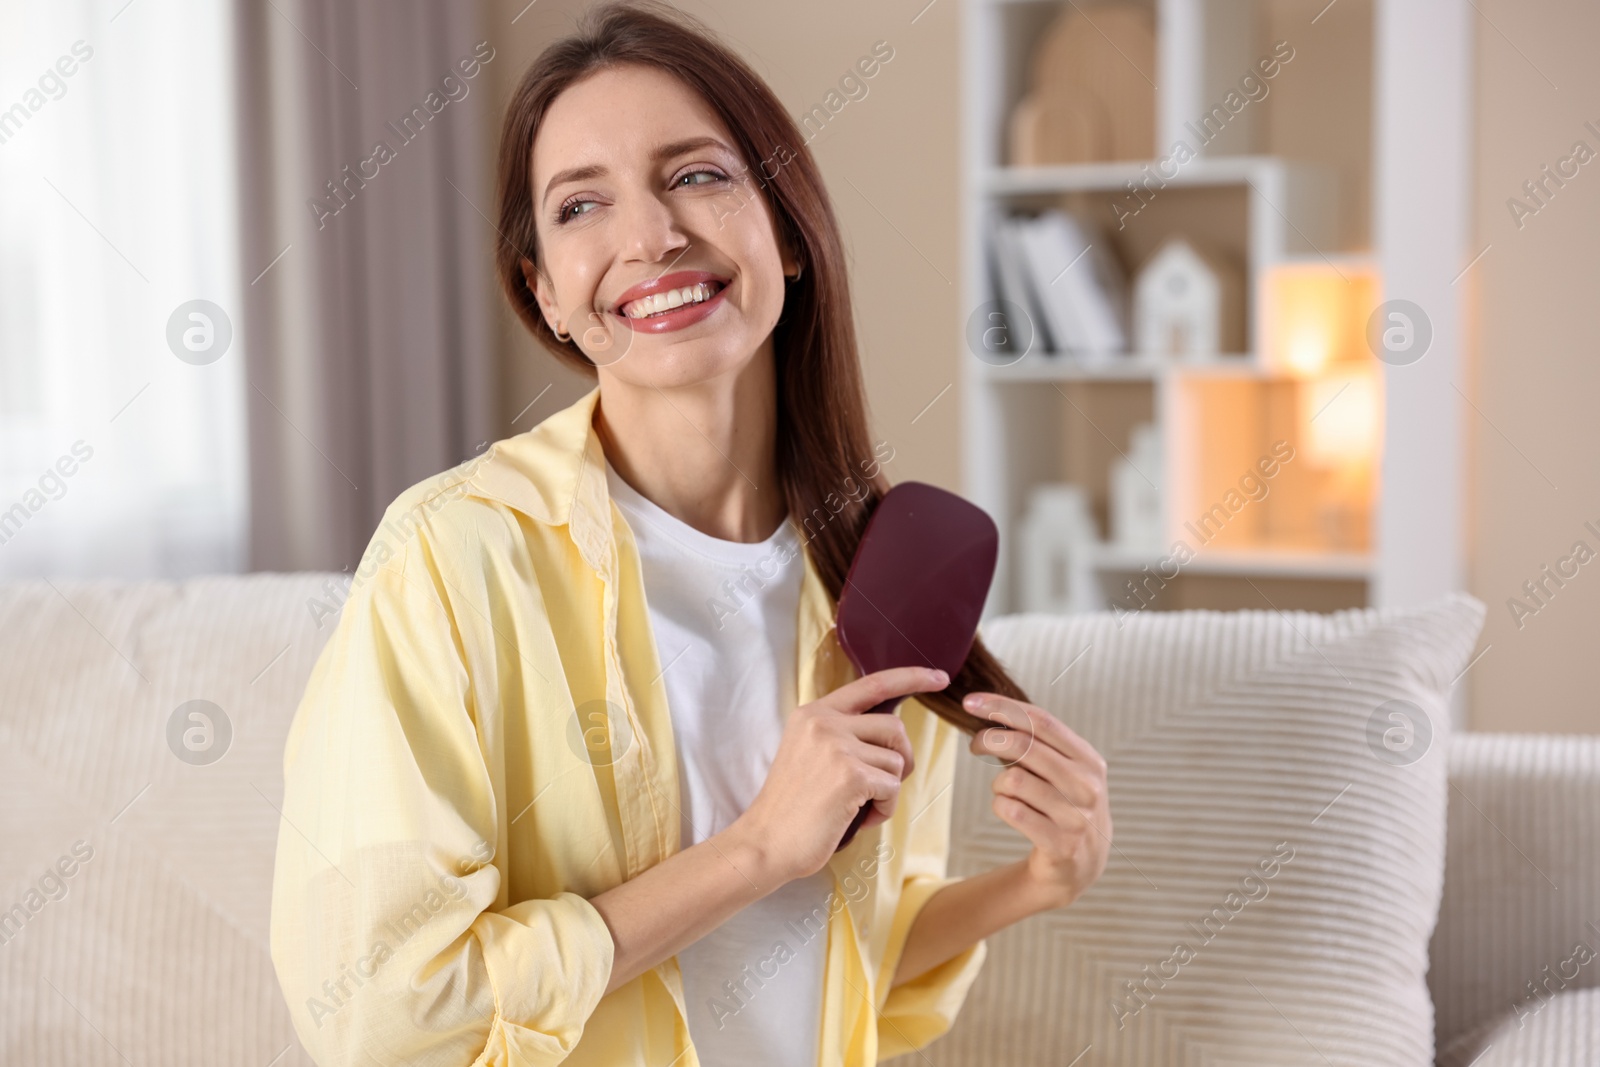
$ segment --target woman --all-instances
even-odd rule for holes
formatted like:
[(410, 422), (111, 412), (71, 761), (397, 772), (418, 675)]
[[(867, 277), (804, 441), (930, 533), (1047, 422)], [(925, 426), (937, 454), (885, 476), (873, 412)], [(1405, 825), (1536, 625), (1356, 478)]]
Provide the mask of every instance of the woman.
[[(832, 632), (832, 610), (870, 510), (885, 490), (884, 448), (870, 445), (839, 233), (816, 166), (795, 126), (762, 80), (696, 22), (649, 2), (600, 7), (531, 65), (508, 106), (501, 146), (498, 270), (514, 308), (542, 343), (599, 382), (583, 399), (458, 469), (407, 490), (387, 510), (291, 728), (273, 904), (272, 954), (303, 1043), (321, 1065), (381, 1061), (450, 1064), (863, 1064), (924, 1046), (948, 1028), (982, 962), (986, 935), (1036, 912), (1069, 904), (1102, 873), (1111, 837), (1103, 759), (1082, 739), (1031, 703), (979, 641), (955, 679), (914, 667), (855, 677)], [(968, 749), (1010, 764), (995, 780), (994, 812), (1034, 844), (1027, 859), (961, 881), (944, 876), (957, 729), (928, 709), (959, 706), (1012, 727), (973, 736)], [(871, 803), (862, 832), (834, 852), (853, 816)], [(891, 697), (910, 697), (893, 716), (861, 713)]]

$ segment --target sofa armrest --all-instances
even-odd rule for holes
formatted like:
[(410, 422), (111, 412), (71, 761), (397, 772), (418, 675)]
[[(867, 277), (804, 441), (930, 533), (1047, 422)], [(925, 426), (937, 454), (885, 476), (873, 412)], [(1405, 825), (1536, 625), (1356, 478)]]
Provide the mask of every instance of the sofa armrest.
[(1442, 1054), (1463, 1036), (1510, 1012), (1516, 1020), (1532, 1019), (1561, 991), (1600, 986), (1600, 737), (1466, 733), (1453, 738), (1449, 751), (1450, 789), (1445, 877), (1439, 917), (1430, 948), (1429, 984), (1435, 1007), (1436, 1044)]
[(1534, 1016), (1527, 1013), (1525, 1008), (1510, 1012), (1497, 1021), (1457, 1040), (1451, 1048), (1441, 1050), (1436, 1067), (1591, 1067), (1600, 1062), (1600, 989), (1570, 989), (1550, 999)]

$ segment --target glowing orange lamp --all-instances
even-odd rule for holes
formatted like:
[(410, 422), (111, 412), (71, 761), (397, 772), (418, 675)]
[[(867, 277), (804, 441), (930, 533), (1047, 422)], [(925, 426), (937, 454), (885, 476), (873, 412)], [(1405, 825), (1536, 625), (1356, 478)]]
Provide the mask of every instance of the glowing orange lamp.
[(1266, 365), (1278, 373), (1297, 378), (1317, 378), (1335, 363), (1369, 361), (1372, 355), (1365, 350), (1364, 327), (1367, 316), (1379, 301), (1379, 282), (1375, 268), (1363, 262), (1347, 261), (1341, 264), (1320, 259), (1287, 261), (1268, 268), (1263, 275), (1260, 294), (1261, 326), (1258, 332)]

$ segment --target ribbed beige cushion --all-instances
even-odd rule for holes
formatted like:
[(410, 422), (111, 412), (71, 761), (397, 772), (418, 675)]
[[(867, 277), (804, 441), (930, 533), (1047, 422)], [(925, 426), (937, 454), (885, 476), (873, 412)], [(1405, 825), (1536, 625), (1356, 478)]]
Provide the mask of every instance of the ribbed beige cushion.
[[(309, 607), (328, 575), (266, 575), (169, 583), (110, 584), (55, 581), (0, 585), (0, 895), (0, 909), (42, 903), (0, 952), (0, 1064), (45, 1067), (88, 1064), (297, 1066), (309, 1063), (300, 1050), (268, 954), (268, 918), (285, 734), (314, 659), (333, 627), (332, 618), (318, 628)], [(205, 767), (182, 762), (167, 746), (167, 719), (178, 705), (198, 697), (218, 704), (232, 723), (233, 737), (223, 758)], [(80, 840), (92, 853), (55, 892), (46, 872)]]
[[(1426, 982), (1429, 937), (1437, 917), (1445, 853), (1447, 714), (1444, 694), (1471, 656), (1485, 609), (1475, 598), (1455, 596), (1425, 608), (1315, 614), (1262, 612), (1010, 617), (993, 620), (982, 633), (1034, 700), (1085, 736), (1109, 760), (1114, 847), (1104, 877), (1070, 908), (1028, 920), (991, 938), (988, 960), (952, 1032), (927, 1052), (932, 1064), (1080, 1065), (1341, 1064), (1425, 1066), (1433, 1062), (1433, 1013)], [(1028, 843), (991, 814), (989, 786), (996, 768), (969, 757), (959, 763), (950, 873), (967, 874), (1023, 857)], [(1432, 722), (1432, 744), (1414, 763), (1381, 760), (1368, 737), (1373, 713), (1390, 700), (1410, 701)], [(1262, 877), (1282, 842), (1294, 857)], [(1142, 1003), (1128, 992), (1141, 979), (1149, 992)]]
[[(1600, 1065), (1600, 1019), (1591, 1000), (1569, 1003), (1562, 994), (1600, 986), (1600, 736), (1462, 734), (1452, 747), (1447, 878), (1431, 952), (1439, 1061), (1449, 1067), (1464, 1067), (1484, 1048), (1483, 1028), (1508, 1015), (1519, 1034), (1539, 1029), (1539, 1041), (1566, 1040), (1544, 1031), (1550, 1026), (1588, 1025), (1589, 1056), (1575, 1059), (1530, 1059), (1504, 1062)], [(1496, 1055), (1506, 1055), (1507, 1042), (1496, 1038)], [(1550, 1001), (1559, 996), (1565, 1006), (1556, 1014)], [(1503, 1062), (1491, 1056), (1479, 1066)], [(1519, 1042), (1515, 1048), (1543, 1047)]]
[(1600, 990), (1591, 988), (1562, 991), (1547, 1000), (1521, 1006), (1440, 1056), (1439, 1067), (1591, 1067), (1600, 1063)]

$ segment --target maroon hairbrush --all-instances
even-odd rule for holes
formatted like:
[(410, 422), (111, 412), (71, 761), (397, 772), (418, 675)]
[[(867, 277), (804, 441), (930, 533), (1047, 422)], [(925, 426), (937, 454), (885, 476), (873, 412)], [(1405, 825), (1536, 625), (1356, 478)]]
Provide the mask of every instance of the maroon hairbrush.
[[(924, 666), (942, 669), (954, 680), (963, 665), (975, 639), (997, 560), (998, 534), (994, 521), (980, 508), (957, 495), (928, 484), (910, 481), (894, 485), (876, 505), (855, 554), (838, 602), (836, 625), (840, 644), (860, 675), (901, 666)], [(837, 847), (849, 844), (871, 807), (870, 802), (859, 811)], [(873, 706), (867, 713), (893, 713), (902, 696)], [(951, 721), (970, 731), (970, 722)]]

